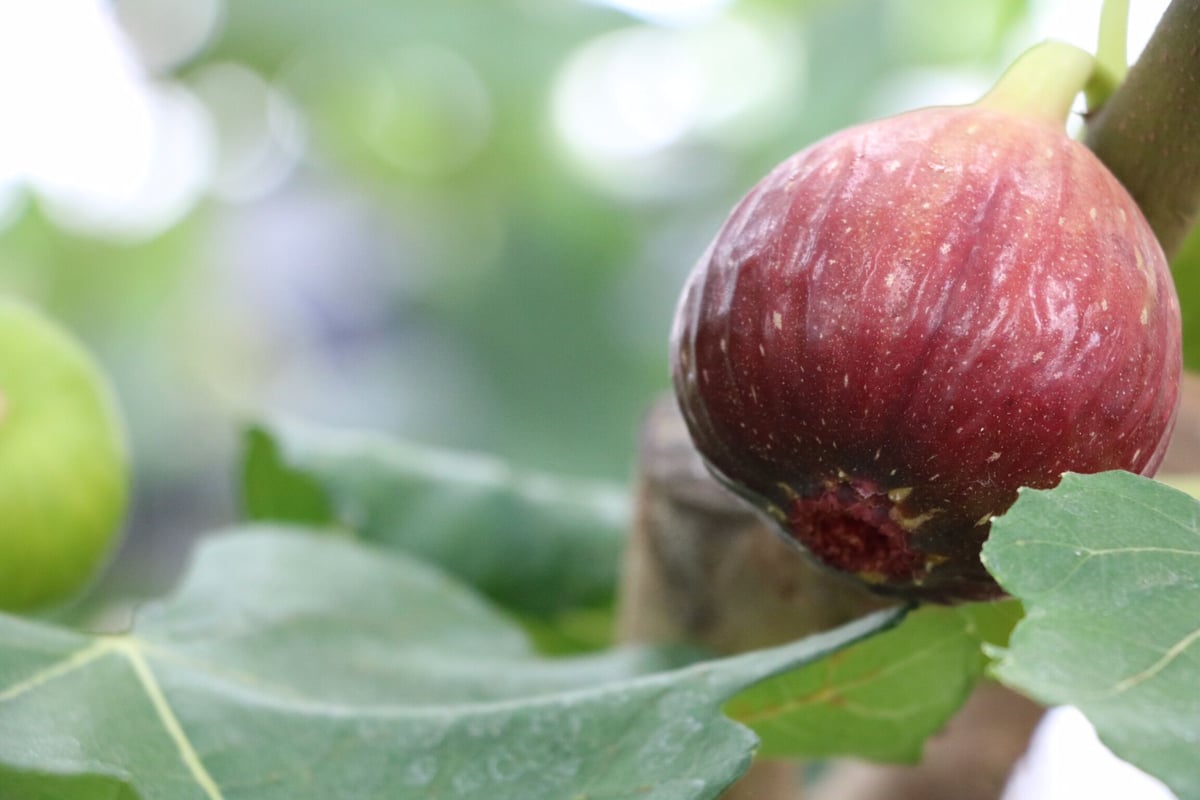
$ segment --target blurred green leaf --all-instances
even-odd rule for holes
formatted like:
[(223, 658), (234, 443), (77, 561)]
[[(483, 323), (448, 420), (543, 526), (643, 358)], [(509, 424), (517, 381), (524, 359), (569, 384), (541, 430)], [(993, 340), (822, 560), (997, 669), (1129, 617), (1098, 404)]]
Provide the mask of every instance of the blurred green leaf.
[(987, 603), (975, 603), (957, 607), (957, 611), (967, 622), (968, 630), (981, 644), (986, 652), (995, 647), (1006, 647), (1015, 626), (1024, 618), (1025, 612), (1020, 600), (1010, 599)]
[(895, 48), (905, 61), (920, 64), (951, 64), (969, 59), (1001, 54), (1006, 39), (1016, 24), (1023, 20), (1027, 12), (1027, 3), (1022, 0), (984, 0), (980, 2), (964, 3), (953, 0), (901, 0), (886, 4), (883, 10), (891, 24)]
[(293, 530), (258, 528), (213, 537), (202, 548), (176, 596), (142, 610), (128, 636), (91, 637), (0, 615), (0, 764), (31, 796), (86, 786), (89, 800), (114, 797), (112, 781), (119, 779), (144, 800), (207, 798), (451, 797), (514, 798), (578, 796), (680, 798), (714, 798), (747, 768), (756, 744), (753, 734), (719, 714), (722, 701), (757, 680), (821, 657), (897, 621), (900, 612), (881, 612), (829, 633), (785, 646), (654, 674), (672, 662), (669, 651), (623, 650), (586, 658), (545, 660), (534, 655), (519, 631), (472, 594), (422, 565), (350, 542)]
[(261, 428), (251, 428), (244, 431), (243, 442), (242, 485), (244, 510), (248, 518), (312, 524), (331, 523), (335, 518), (333, 508), (320, 482), (302, 469), (289, 466), (284, 460), (278, 444), (271, 434)]
[(0, 800), (139, 800), (135, 792), (116, 778), (91, 775), (71, 776), (16, 772), (0, 765)]
[(516, 618), (539, 652), (546, 655), (568, 655), (600, 650), (611, 644), (616, 626), (616, 609), (612, 604), (601, 607), (572, 609), (561, 613), (550, 619), (528, 615), (518, 615)]
[(550, 617), (576, 607), (605, 605), (613, 595), (629, 511), (627, 495), (621, 486), (595, 482), (572, 481), (545, 474), (518, 471), (490, 457), (421, 447), (372, 433), (325, 430), (283, 423), (252, 427), (245, 435), (243, 496), (246, 516), (252, 519), (338, 526), (366, 540), (411, 553), (463, 579), (499, 603), (522, 614)]
[(1180, 300), (1183, 329), (1183, 346), (1185, 367), (1192, 370), (1200, 370), (1200, 225), (1191, 233), (1171, 263), (1172, 273)]
[(725, 708), (730, 717), (751, 727), (762, 739), (760, 754), (766, 757), (824, 757), (853, 755), (878, 761), (914, 763), (920, 759), (925, 739), (941, 728), (966, 699), (987, 662), (981, 642), (1004, 636), (1021, 612), (1016, 603), (966, 605), (960, 608), (928, 607), (909, 615), (901, 626), (847, 648), (822, 661), (756, 685), (735, 697)]
[(1001, 681), (1047, 704), (1070, 704), (1082, 709), (1112, 752), (1163, 780), (1181, 799), (1200, 798), (1200, 772), (1196, 768), (1200, 746), (1200, 627), (1200, 506), (1195, 499), (1151, 480), (1120, 471), (1089, 475), (1067, 474), (1055, 490), (1023, 490), (1012, 509), (994, 522), (984, 553), (985, 564), (1005, 589), (1024, 602), (1029, 614), (1016, 628), (994, 671)]

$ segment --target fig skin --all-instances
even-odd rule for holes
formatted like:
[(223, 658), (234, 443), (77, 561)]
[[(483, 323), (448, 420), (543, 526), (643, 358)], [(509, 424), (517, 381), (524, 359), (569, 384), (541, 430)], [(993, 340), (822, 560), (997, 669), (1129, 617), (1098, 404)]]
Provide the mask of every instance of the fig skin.
[(717, 477), (771, 516), (785, 534), (831, 568), (854, 574), (880, 592), (939, 602), (990, 599), (1002, 594), (978, 558), (992, 519), (1014, 503), (1019, 486), (1051, 488), (1065, 471), (1089, 473), (1119, 468), (1150, 476), (1160, 464), (1178, 409), (1182, 330), (1178, 301), (1163, 252), (1134, 201), (1092, 153), (1051, 123), (968, 105), (920, 110), (838, 132), (781, 163), (741, 201), (689, 276), (670, 337), (676, 396), (697, 448)]

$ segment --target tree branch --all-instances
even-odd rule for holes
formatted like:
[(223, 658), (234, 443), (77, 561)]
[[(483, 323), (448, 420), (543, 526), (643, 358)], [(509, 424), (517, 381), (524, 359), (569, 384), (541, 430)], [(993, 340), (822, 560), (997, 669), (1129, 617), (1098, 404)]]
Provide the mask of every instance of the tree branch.
[(1085, 141), (1129, 191), (1145, 215), (1169, 259), (1177, 252), (1200, 214), (1200, 0), (1173, 0), (1137, 63), (1130, 70), (1125, 81), (1089, 122)]

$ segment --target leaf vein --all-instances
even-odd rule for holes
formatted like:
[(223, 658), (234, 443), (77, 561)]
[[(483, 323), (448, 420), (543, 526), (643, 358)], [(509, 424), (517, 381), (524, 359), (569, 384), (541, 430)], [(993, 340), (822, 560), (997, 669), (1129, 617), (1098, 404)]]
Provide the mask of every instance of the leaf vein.
[(1200, 638), (1200, 628), (1197, 628), (1170, 647), (1159, 660), (1145, 669), (1118, 682), (1109, 693), (1110, 696), (1118, 695), (1146, 681), (1158, 674)]
[(883, 667), (871, 670), (865, 674), (839, 683), (834, 670), (829, 672), (819, 687), (806, 694), (798, 696), (785, 696), (776, 702), (765, 704), (754, 710), (746, 710), (738, 713), (735, 718), (744, 724), (750, 724), (775, 717), (785, 716), (811, 706), (835, 700), (844, 704), (848, 693), (873, 684), (893, 673), (911, 666), (934, 655), (937, 651), (959, 639), (959, 632), (931, 642), (928, 646), (894, 661)]
[(1068, 549), (1092, 556), (1122, 555), (1144, 553), (1158, 553), (1200, 557), (1200, 550), (1153, 546), (1109, 548), (1095, 548), (1063, 541), (1025, 539), (1021, 539), (1011, 543), (1015, 546), (1038, 545)]
[(99, 640), (81, 649), (0, 692), (0, 702), (9, 701), (48, 682), (85, 666), (113, 649), (112, 642), (105, 640)]
[(207, 770), (166, 698), (153, 672), (146, 661), (137, 642), (129, 638), (117, 645), (128, 659), (160, 720), (177, 749), (184, 764), (201, 789), (210, 800), (224, 800), (221, 790)]
[[(1200, 530), (1193, 524), (1191, 527), (1183, 525), (1180, 521), (1164, 511), (1158, 506), (1146, 502), (1137, 497), (1125, 496), (1123, 499), (1130, 504), (1138, 506), (1148, 513), (1160, 518), (1169, 524), (1171, 528), (1176, 528), (1191, 533), (1200, 539)], [(1190, 498), (1194, 501), (1196, 498)]]

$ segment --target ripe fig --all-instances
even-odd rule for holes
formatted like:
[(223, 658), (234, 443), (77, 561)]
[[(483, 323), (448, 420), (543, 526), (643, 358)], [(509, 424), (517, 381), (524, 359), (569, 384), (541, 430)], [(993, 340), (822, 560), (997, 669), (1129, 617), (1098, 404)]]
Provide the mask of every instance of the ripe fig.
[(983, 104), (920, 110), (838, 132), (781, 163), (741, 201), (691, 273), (671, 333), (675, 391), (695, 444), (716, 476), (770, 515), (785, 534), (826, 565), (856, 575), (879, 591), (940, 602), (995, 598), (1001, 592), (978, 559), (992, 519), (1013, 504), (1018, 486), (1051, 487), (1066, 470), (1086, 473), (1116, 469), (1152, 475), (1162, 458), (1176, 414), (1181, 366), (1180, 311), (1164, 254), (1136, 204), (1106, 168), (1057, 124)]

